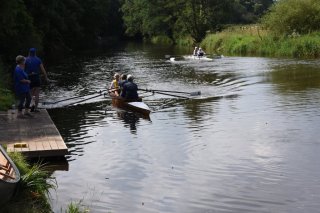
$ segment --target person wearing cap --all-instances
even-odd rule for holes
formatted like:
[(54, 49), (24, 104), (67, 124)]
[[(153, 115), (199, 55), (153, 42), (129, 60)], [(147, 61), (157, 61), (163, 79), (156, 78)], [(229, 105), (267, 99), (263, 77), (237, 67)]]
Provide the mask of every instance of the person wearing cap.
[(36, 49), (34, 48), (30, 48), (28, 57), (26, 59), (26, 68), (25, 70), (28, 75), (31, 82), (30, 86), (32, 98), (34, 99), (34, 103), (31, 109), (32, 112), (39, 112), (38, 108), (40, 89), (41, 83), (40, 72), (42, 72), (45, 78), (45, 81), (48, 82), (49, 80), (47, 76), (47, 73), (45, 69), (41, 59), (40, 58), (36, 56)]
[[(29, 111), (30, 103), (31, 103), (30, 86), (31, 81), (28, 78), (28, 76), (24, 70), (25, 70), (25, 62), (26, 60), (24, 56), (20, 55), (16, 56), (16, 61), (17, 65), (14, 71), (15, 92), (16, 92), (17, 97), (19, 98), (18, 111), (17, 117), (20, 118), (32, 117), (32, 116)], [(22, 111), (25, 106), (25, 111), (23, 115)]]
[(115, 73), (113, 78), (114, 78), (110, 85), (109, 90), (109, 92), (114, 92), (116, 96), (119, 96), (120, 90), (119, 84), (120, 76), (118, 73)]
[(201, 57), (205, 55), (205, 52), (201, 49), (203, 48), (199, 47), (197, 55), (199, 56), (197, 57)]
[(197, 56), (198, 48), (196, 46), (193, 52), (193, 56)]
[(128, 100), (137, 100), (139, 99), (138, 94), (138, 87), (133, 81), (133, 77), (132, 75), (128, 75), (127, 78), (128, 83), (123, 84), (122, 97)]

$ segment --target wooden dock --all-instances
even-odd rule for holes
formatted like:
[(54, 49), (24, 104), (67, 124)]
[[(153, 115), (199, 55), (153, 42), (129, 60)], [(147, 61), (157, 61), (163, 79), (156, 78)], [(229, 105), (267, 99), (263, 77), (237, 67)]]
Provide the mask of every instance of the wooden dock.
[(13, 152), (15, 151), (23, 153), (27, 157), (31, 158), (44, 157), (54, 157), (65, 156), (68, 152), (67, 146), (46, 110), (42, 109), (40, 113), (31, 113), (35, 117), (23, 119), (17, 119), (17, 111), (10, 110), (7, 112), (0, 112), (0, 144), (6, 144), (8, 152)]

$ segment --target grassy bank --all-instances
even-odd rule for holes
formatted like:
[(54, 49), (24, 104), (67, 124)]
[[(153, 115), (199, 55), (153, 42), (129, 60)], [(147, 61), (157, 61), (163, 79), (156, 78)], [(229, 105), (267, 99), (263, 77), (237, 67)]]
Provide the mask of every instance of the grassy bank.
[[(56, 179), (52, 177), (45, 165), (38, 163), (30, 165), (21, 153), (13, 152), (15, 153), (7, 153), (14, 162), (19, 170), (21, 178), (15, 195), (9, 202), (4, 205), (0, 206), (0, 212), (17, 213), (23, 212), (26, 213), (51, 213), (53, 212), (49, 202), (51, 189), (56, 189), (57, 186)], [(82, 204), (82, 200), (78, 202), (70, 202), (64, 211), (61, 208), (61, 212), (69, 213), (86, 213), (90, 212), (89, 208)]]
[(10, 79), (9, 81), (10, 77), (7, 73), (6, 71), (8, 68), (1, 62), (1, 58), (0, 61), (0, 111), (2, 110), (6, 110), (10, 107), (11, 107), (15, 100), (14, 101), (14, 96), (12, 92), (9, 90), (10, 84), (9, 86)]
[(229, 55), (254, 56), (284, 57), (305, 58), (318, 58), (320, 55), (320, 32), (304, 35), (293, 34), (288, 36), (276, 37), (269, 32), (257, 26), (244, 26), (242, 27), (239, 26), (235, 27), (231, 27), (221, 32), (213, 34), (208, 34), (201, 44), (201, 46), (205, 48), (206, 52)]
[(20, 213), (23, 208), (23, 212), (42, 213), (52, 212), (48, 197), (49, 197), (49, 190), (57, 187), (55, 180), (45, 169), (43, 165), (39, 164), (29, 165), (24, 157), (19, 153), (9, 153), (9, 155), (16, 165), (20, 172), (21, 177), (17, 192), (12, 200), (6, 204), (0, 207), (0, 212)]

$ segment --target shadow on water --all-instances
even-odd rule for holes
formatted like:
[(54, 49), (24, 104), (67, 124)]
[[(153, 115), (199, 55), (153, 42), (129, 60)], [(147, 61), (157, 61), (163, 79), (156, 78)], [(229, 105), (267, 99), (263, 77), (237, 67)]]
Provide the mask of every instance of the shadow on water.
[(145, 119), (151, 121), (149, 116), (145, 117), (142, 116), (142, 115), (132, 112), (121, 110), (116, 110), (116, 113), (119, 119), (123, 121), (125, 127), (129, 128), (131, 133), (136, 134), (137, 130), (137, 124), (139, 124), (140, 120), (141, 119)]
[(83, 145), (91, 143), (95, 141), (90, 139), (92, 137), (88, 132), (94, 128), (98, 126), (103, 125), (103, 120), (105, 117), (105, 113), (103, 109), (103, 103), (93, 103), (91, 104), (77, 105), (77, 106), (62, 108), (56, 108), (48, 110), (51, 117), (57, 127), (65, 142), (68, 148), (70, 155), (77, 155), (81, 156), (83, 151)]

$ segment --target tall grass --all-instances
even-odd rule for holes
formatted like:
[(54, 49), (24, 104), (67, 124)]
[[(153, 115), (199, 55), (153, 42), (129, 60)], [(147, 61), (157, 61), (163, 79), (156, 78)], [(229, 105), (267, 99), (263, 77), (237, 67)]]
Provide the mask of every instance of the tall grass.
[(75, 203), (73, 202), (69, 203), (69, 204), (66, 211), (64, 212), (69, 213), (86, 213), (90, 212), (89, 208), (86, 207), (82, 205), (82, 201), (80, 201)]
[(249, 26), (245, 28), (237, 27), (239, 28), (228, 29), (219, 33), (207, 35), (201, 44), (205, 48), (207, 52), (212, 52), (221, 54), (232, 55), (253, 56), (251, 55), (260, 56), (283, 57), (308, 58), (316, 58), (320, 56), (320, 32), (317, 32), (305, 35), (294, 35), (278, 37), (275, 36), (271, 33), (258, 27)]
[(20, 172), (21, 178), (16, 195), (10, 202), (5, 205), (0, 207), (0, 212), (7, 212), (18, 213), (22, 212), (43, 213), (52, 212), (51, 207), (49, 203), (49, 189), (55, 189), (57, 185), (54, 177), (51, 176), (49, 172), (47, 172), (43, 164), (39, 163), (32, 165), (28, 164), (28, 163), (21, 153), (8, 153), (9, 155), (16, 165)]

